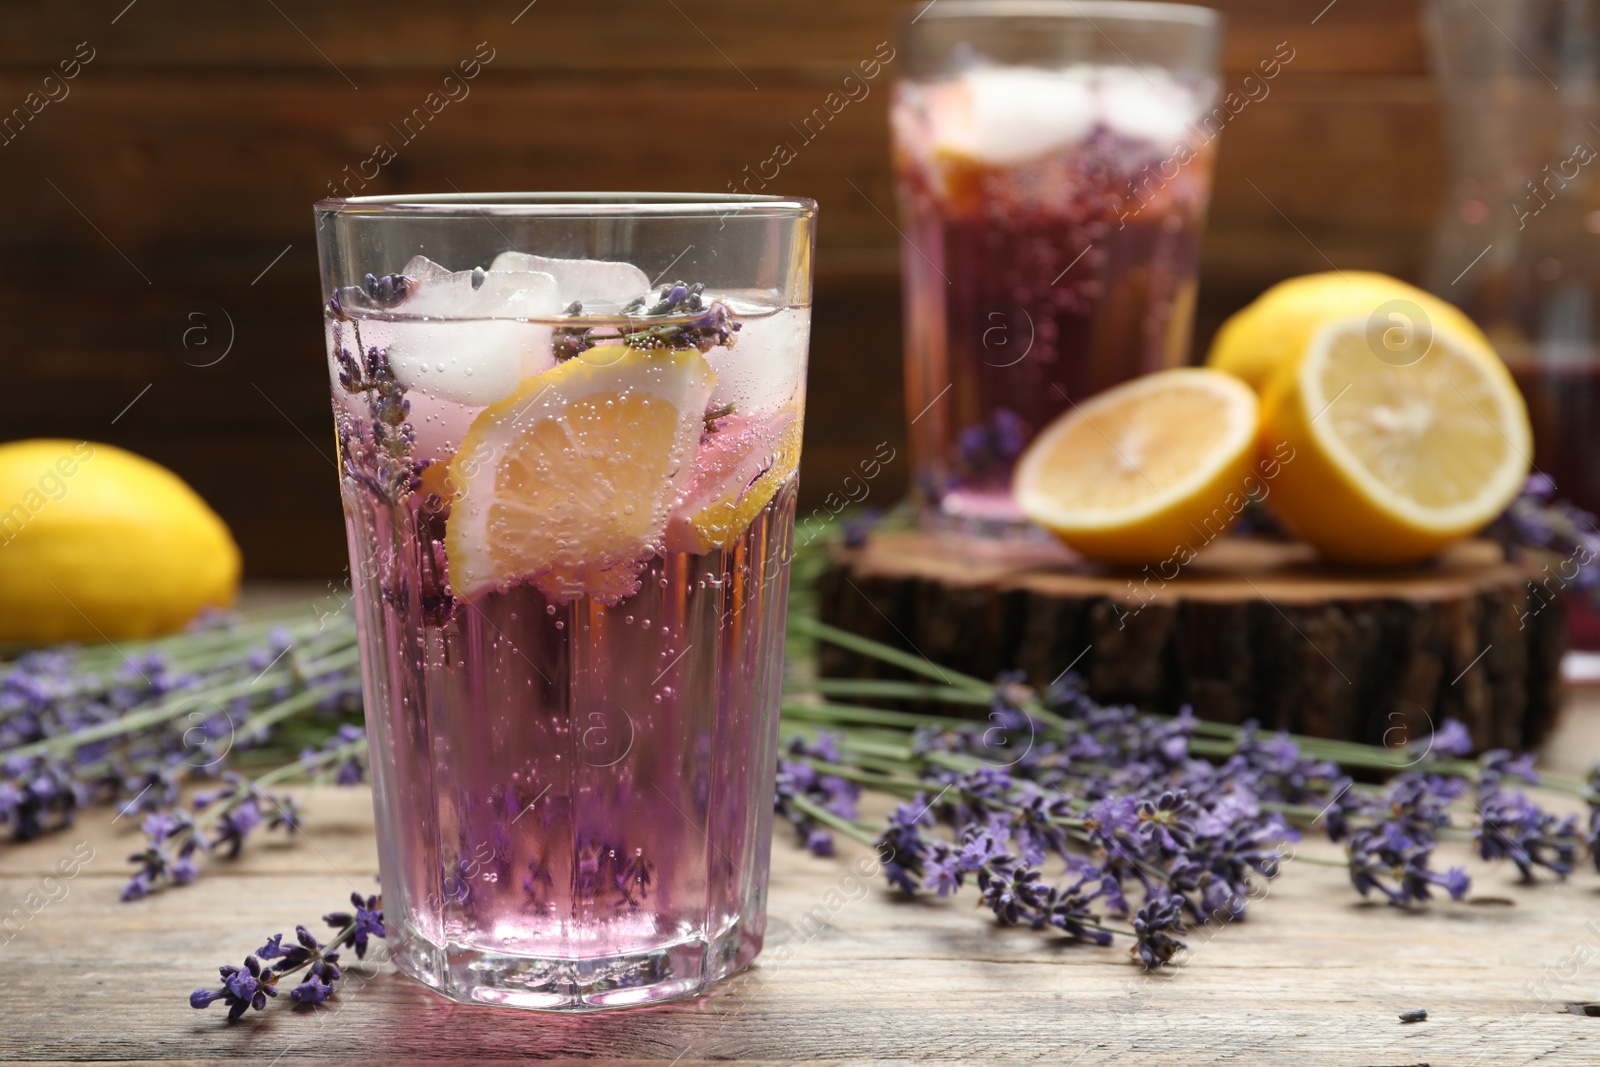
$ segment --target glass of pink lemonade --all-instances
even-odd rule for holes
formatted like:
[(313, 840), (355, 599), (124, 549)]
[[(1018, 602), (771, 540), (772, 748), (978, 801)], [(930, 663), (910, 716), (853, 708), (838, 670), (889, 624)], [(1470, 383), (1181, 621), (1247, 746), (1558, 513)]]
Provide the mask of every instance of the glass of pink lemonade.
[(1081, 399), (1134, 376), (1187, 362), (1195, 301), (1199, 243), (1210, 190), (1215, 136), (1228, 114), (1213, 115), (1221, 21), (1208, 9), (1172, 4), (1059, 0), (946, 0), (907, 11), (901, 26), (902, 73), (892, 99), (893, 154), (901, 214), (907, 404), (916, 501), (925, 525), (981, 533), (1008, 533), (1026, 528), (1009, 490), (1013, 463), (1034, 434)]
[(811, 201), (732, 196), (522, 194), (367, 198), (317, 204), (330, 375), (362, 661), (385, 909), (392, 955), (400, 969), (457, 1000), (562, 1011), (637, 1005), (696, 994), (747, 964), (762, 947), (784, 623), (807, 357), (815, 206)]

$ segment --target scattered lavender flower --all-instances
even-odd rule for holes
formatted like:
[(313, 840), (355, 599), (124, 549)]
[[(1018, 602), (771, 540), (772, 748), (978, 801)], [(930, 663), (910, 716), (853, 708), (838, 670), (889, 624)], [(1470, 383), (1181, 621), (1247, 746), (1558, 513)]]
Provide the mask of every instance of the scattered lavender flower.
[[(260, 826), (293, 834), (299, 829), (300, 813), (292, 797), (266, 792), (260, 783), (226, 771), (222, 787), (193, 796), (190, 812), (180, 809), (153, 812), (141, 825), (147, 839), (145, 849), (128, 857), (139, 866), (122, 893), (123, 901), (138, 900), (162, 885), (189, 885), (199, 874), (198, 856), (202, 853), (214, 853), (231, 860), (237, 858), (248, 836)], [(366, 748), (364, 730), (345, 724), (324, 745), (306, 748), (298, 760), (271, 774), (278, 778), (292, 772), (313, 776), (332, 772), (338, 785), (355, 784), (363, 779)], [(203, 834), (207, 829), (215, 832), (208, 840)]]
[(357, 785), (366, 779), (366, 747), (360, 743), (365, 741), (365, 729), (354, 725), (344, 723), (320, 748), (308, 747), (302, 750), (300, 762), (308, 766), (326, 764), (332, 756), (337, 765), (334, 778), (335, 784), (342, 786)]
[(215, 990), (196, 989), (188, 1000), (192, 1008), (203, 1009), (221, 998), (229, 1007), (228, 1019), (235, 1022), (249, 1009), (264, 1010), (268, 998), (277, 996), (277, 974), (263, 968), (255, 956), (246, 956), (243, 967), (225, 965), (220, 968), (222, 986)]
[(1594, 515), (1566, 501), (1555, 498), (1555, 483), (1546, 475), (1536, 472), (1529, 476), (1522, 493), (1485, 532), (1500, 542), (1508, 554), (1546, 561), (1546, 577), (1536, 584), (1553, 591), (1571, 587), (1592, 599), (1600, 595), (1600, 528)]
[(832, 834), (804, 812), (797, 809), (793, 802), (796, 796), (803, 796), (843, 819), (854, 820), (857, 815), (857, 803), (861, 790), (859, 785), (846, 779), (816, 770), (809, 761), (814, 759), (825, 763), (840, 764), (842, 760), (836, 735), (821, 730), (814, 742), (807, 744), (803, 738), (793, 738), (786, 749), (794, 759), (780, 757), (775, 781), (777, 814), (791, 823), (808, 849), (816, 856), (831, 856), (835, 850)]
[(1509, 859), (1516, 865), (1524, 881), (1533, 882), (1535, 867), (1542, 866), (1562, 877), (1572, 873), (1576, 864), (1578, 844), (1576, 816), (1559, 817), (1543, 810), (1519, 790), (1506, 790), (1496, 781), (1480, 784), (1478, 795), (1480, 822), (1474, 833), (1480, 857), (1486, 860)]
[(1432, 838), (1412, 834), (1397, 820), (1354, 829), (1346, 845), (1352, 883), (1363, 897), (1375, 890), (1384, 895), (1390, 904), (1403, 905), (1430, 899), (1432, 886), (1444, 888), (1454, 900), (1462, 899), (1471, 885), (1463, 868), (1452, 868), (1443, 874), (1431, 871), (1428, 866), (1433, 846)]
[[(244, 968), (222, 966), (223, 987), (215, 990), (196, 990), (190, 997), (191, 1006), (200, 1010), (220, 999), (229, 1005), (229, 1021), (236, 1021), (247, 1009), (264, 1010), (267, 997), (276, 997), (279, 980), (303, 970), (306, 976), (290, 990), (290, 1000), (299, 1005), (319, 1005), (335, 992), (335, 983), (344, 975), (339, 963), (341, 951), (353, 946), (358, 958), (364, 958), (371, 938), (386, 937), (380, 897), (351, 894), (354, 913), (336, 912), (323, 916), (324, 922), (338, 932), (326, 943), (321, 942), (304, 926), (296, 926), (294, 943), (284, 948), (282, 934), (274, 934), (255, 954), (246, 957)], [(275, 961), (264, 967), (260, 961)]]
[(1132, 921), (1137, 942), (1131, 951), (1139, 958), (1146, 969), (1155, 969), (1171, 961), (1175, 955), (1187, 949), (1186, 943), (1176, 936), (1185, 932), (1182, 900), (1170, 895), (1153, 893), (1134, 916)]

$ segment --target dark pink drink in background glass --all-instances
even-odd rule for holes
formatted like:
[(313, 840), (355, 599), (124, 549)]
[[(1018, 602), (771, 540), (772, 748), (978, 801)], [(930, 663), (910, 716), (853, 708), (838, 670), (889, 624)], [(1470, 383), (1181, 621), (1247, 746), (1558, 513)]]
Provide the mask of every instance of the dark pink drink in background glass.
[(906, 397), (917, 503), (925, 524), (979, 533), (1005, 533), (1025, 528), (1009, 492), (1013, 463), (1033, 435), (1079, 400), (1134, 376), (1187, 362), (1196, 293), (1199, 244), (1210, 190), (1215, 130), (1202, 123), (1215, 95), (1216, 18), (1209, 10), (1171, 5), (1000, 2), (939, 4), (902, 27), (909, 75), (896, 83), (891, 108), (895, 166), (903, 228), (902, 270), (906, 328)]

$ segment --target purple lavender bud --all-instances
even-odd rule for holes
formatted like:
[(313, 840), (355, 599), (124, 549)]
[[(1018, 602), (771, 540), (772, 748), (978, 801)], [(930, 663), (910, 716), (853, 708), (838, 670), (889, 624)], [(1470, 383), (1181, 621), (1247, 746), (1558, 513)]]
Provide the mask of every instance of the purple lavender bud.
[(1424, 750), (1458, 758), (1468, 755), (1475, 747), (1470, 733), (1461, 721), (1448, 717), (1424, 744)]

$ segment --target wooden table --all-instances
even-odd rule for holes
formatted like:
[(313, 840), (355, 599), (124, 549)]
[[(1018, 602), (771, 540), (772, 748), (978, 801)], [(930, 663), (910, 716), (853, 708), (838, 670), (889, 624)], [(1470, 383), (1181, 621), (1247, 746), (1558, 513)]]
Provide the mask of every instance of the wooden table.
[[(138, 836), (132, 821), (93, 811), (72, 832), (0, 850), (0, 913), (17, 906), (82, 841), (95, 856), (0, 951), (0, 1061), (312, 1064), (435, 1061), (511, 1064), (552, 1057), (688, 1065), (714, 1060), (852, 1063), (1043, 1061), (1063, 1067), (1074, 1064), (1510, 1065), (1600, 1063), (1600, 1020), (1564, 1012), (1565, 1002), (1600, 1000), (1600, 875), (1589, 869), (1565, 884), (1514, 885), (1514, 872), (1474, 866), (1475, 893), (1516, 903), (1443, 904), (1415, 913), (1359, 902), (1338, 869), (1291, 861), (1246, 923), (1191, 938), (1192, 959), (1176, 973), (1144, 976), (1121, 951), (1073, 945), (998, 926), (973, 909), (971, 894), (951, 901), (899, 900), (874, 881), (869, 894), (852, 893), (847, 867), (868, 854), (845, 846), (835, 860), (812, 859), (781, 826), (774, 847), (769, 948), (761, 963), (700, 1000), (627, 1013), (569, 1018), (455, 1005), (383, 966), (350, 977), (328, 1008), (303, 1014), (278, 1003), (231, 1026), (220, 1008), (192, 1011), (185, 997), (275, 933), (342, 907), (351, 889), (372, 890), (377, 864), (368, 794), (329, 788), (306, 794), (307, 829), (294, 844), (263, 834), (236, 863), (215, 863), (197, 884), (126, 905), (117, 900)], [(1545, 753), (1550, 765), (1573, 771), (1600, 754), (1600, 696), (1579, 698)], [(1425, 1023), (1401, 1025), (1397, 1013), (1420, 1006), (1430, 1013)], [(813, 937), (797, 925), (808, 912), (828, 917)], [(1305, 855), (1335, 856), (1330, 845), (1302, 845)], [(1437, 859), (1459, 863), (1466, 850), (1446, 847)]]

